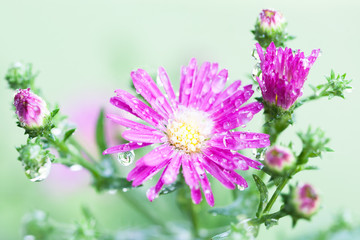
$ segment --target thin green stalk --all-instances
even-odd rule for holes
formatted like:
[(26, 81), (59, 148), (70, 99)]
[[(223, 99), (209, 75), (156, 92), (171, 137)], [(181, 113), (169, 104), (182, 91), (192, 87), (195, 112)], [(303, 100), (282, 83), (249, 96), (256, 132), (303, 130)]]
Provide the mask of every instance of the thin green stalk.
[(139, 213), (150, 221), (150, 222), (160, 226), (163, 228), (164, 232), (169, 233), (169, 230), (168, 232), (167, 227), (164, 223), (153, 216), (151, 215), (143, 205), (138, 203), (135, 199), (130, 196), (130, 195), (123, 192), (119, 192), (119, 195), (135, 210), (139, 212)]
[(92, 156), (78, 141), (73, 138), (69, 139), (69, 140), (73, 146), (74, 145), (80, 152), (83, 152), (90, 161), (95, 163), (96, 161), (96, 159), (92, 157)]
[(287, 178), (284, 178), (277, 188), (273, 194), (271, 198), (267, 204), (263, 212), (263, 214), (267, 214), (271, 209), (273, 205), (283, 189), (286, 185), (288, 182), (290, 178), (286, 177)]
[(189, 201), (190, 200), (189, 202), (191, 210), (190, 211), (190, 219), (192, 223), (193, 233), (194, 238), (198, 238), (199, 236), (199, 228), (198, 224), (197, 213), (195, 211), (195, 206), (192, 201), (190, 197)]

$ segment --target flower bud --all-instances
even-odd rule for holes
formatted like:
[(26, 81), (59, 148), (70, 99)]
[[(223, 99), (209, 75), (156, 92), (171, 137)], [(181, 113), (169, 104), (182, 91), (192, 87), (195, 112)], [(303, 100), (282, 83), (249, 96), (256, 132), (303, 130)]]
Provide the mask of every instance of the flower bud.
[(256, 22), (255, 26), (255, 30), (252, 31), (255, 36), (255, 39), (259, 42), (262, 47), (266, 48), (272, 42), (274, 42), (276, 46), (284, 46), (285, 41), (290, 39), (286, 31), (285, 32), (287, 23), (285, 19), (280, 12), (273, 10), (268, 9), (264, 9), (260, 14)]
[(319, 206), (319, 197), (315, 189), (309, 184), (303, 184), (296, 187), (293, 193), (293, 202), (295, 209), (299, 216), (308, 219), (318, 210)]
[(10, 88), (14, 90), (19, 89), (24, 89), (28, 88), (33, 85), (34, 82), (37, 75), (32, 72), (32, 64), (24, 64), (20, 62), (16, 62), (10, 66), (6, 74), (5, 78), (8, 83)]
[(265, 163), (270, 169), (275, 171), (278, 172), (282, 172), (286, 169), (293, 165), (295, 159), (290, 149), (284, 147), (278, 146), (274, 146), (272, 147), (266, 151), (265, 156)]
[(281, 13), (274, 10), (267, 9), (263, 9), (259, 16), (259, 23), (261, 28), (265, 31), (269, 31), (278, 29), (284, 26), (285, 20)]
[(14, 104), (16, 109), (16, 113), (20, 122), (20, 125), (27, 128), (34, 128), (43, 126), (45, 118), (51, 114), (48, 109), (45, 101), (40, 97), (30, 91), (30, 88), (27, 89), (19, 89), (14, 98)]
[(42, 145), (38, 139), (34, 142), (28, 141), (28, 145), (23, 145), (17, 149), (19, 156), (18, 160), (21, 161), (24, 168), (25, 174), (31, 181), (36, 182), (46, 179), (50, 171), (51, 165), (51, 160), (53, 159), (53, 155), (49, 153), (49, 150), (44, 150)]

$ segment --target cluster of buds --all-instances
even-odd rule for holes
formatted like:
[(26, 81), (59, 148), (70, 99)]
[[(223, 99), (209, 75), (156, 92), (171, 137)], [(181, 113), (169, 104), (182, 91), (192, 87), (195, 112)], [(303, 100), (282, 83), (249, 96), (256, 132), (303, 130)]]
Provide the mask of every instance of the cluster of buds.
[(48, 150), (44, 150), (44, 145), (40, 142), (40, 138), (38, 138), (34, 141), (29, 140), (27, 144), (17, 148), (17, 150), (19, 153), (19, 157), (18, 159), (22, 164), (24, 168), (25, 174), (31, 181), (36, 182), (44, 180), (48, 175), (50, 171), (52, 161), (54, 157)]
[(255, 38), (260, 45), (265, 48), (272, 42), (274, 42), (276, 46), (282, 46), (283, 48), (285, 42), (293, 38), (287, 34), (286, 29), (287, 23), (285, 19), (281, 13), (277, 11), (268, 9), (264, 9), (260, 14), (255, 25), (255, 29), (251, 31), (254, 34)]

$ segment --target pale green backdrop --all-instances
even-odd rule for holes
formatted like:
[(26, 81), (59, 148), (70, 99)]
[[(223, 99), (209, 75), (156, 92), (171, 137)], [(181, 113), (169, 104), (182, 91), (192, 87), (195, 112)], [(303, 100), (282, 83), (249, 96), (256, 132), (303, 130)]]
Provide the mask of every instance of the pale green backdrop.
[[(290, 231), (291, 221), (285, 218), (280, 221), (280, 225), (266, 232), (263, 228), (258, 239), (290, 239), (303, 233), (323, 229), (331, 222), (334, 215), (345, 210), (351, 212), (355, 220), (360, 220), (359, 155), (359, 125), (360, 97), (358, 92), (360, 75), (359, 59), (360, 53), (359, 13), (360, 3), (356, 0), (329, 1), (321, 0), (247, 1), (243, 0), (203, 1), (188, 0), (176, 1), (118, 1), (64, 0), (60, 1), (38, 0), (0, 0), (0, 75), (2, 79), (10, 63), (19, 60), (32, 63), (40, 72), (38, 83), (49, 101), (59, 103), (63, 112), (85, 114), (85, 107), (95, 115), (101, 106), (109, 106), (108, 100), (116, 88), (129, 88), (129, 71), (141, 67), (154, 74), (158, 66), (165, 66), (174, 82), (178, 80), (180, 66), (186, 64), (192, 56), (201, 62), (206, 60), (219, 62), (221, 67), (229, 69), (230, 80), (242, 79), (246, 82), (251, 82), (247, 77), (255, 63), (250, 55), (255, 43), (250, 31), (260, 10), (264, 8), (273, 8), (282, 12), (289, 22), (288, 31), (298, 38), (288, 43), (290, 47), (303, 49), (307, 55), (313, 48), (321, 48), (322, 53), (309, 74), (308, 82), (315, 85), (325, 81), (324, 76), (329, 74), (331, 68), (340, 73), (346, 72), (353, 81), (353, 90), (344, 101), (340, 99), (329, 101), (324, 99), (302, 107), (297, 114), (296, 125), (287, 131), (281, 141), (288, 142), (288, 137), (294, 137), (296, 131), (307, 128), (309, 124), (324, 129), (331, 140), (330, 147), (336, 151), (325, 155), (323, 160), (316, 159), (312, 162), (320, 167), (321, 171), (301, 173), (297, 178), (314, 184), (321, 194), (322, 208), (319, 214), (314, 217), (312, 222), (301, 221), (294, 230)], [(73, 222), (80, 218), (80, 206), (84, 203), (90, 207), (98, 218), (102, 227), (110, 230), (123, 229), (137, 225), (146, 227), (147, 223), (134, 211), (123, 206), (122, 200), (115, 196), (107, 194), (98, 195), (86, 182), (88, 177), (76, 178), (81, 184), (76, 190), (58, 189), (54, 179), (40, 183), (31, 183), (26, 179), (17, 157), (15, 147), (25, 142), (22, 130), (17, 128), (10, 105), (14, 93), (8, 90), (5, 81), (0, 80), (0, 239), (9, 240), (20, 239), (21, 216), (32, 209), (44, 209), (58, 221)], [(176, 219), (172, 209), (161, 209), (162, 202), (172, 198), (165, 198), (152, 204), (159, 210), (158, 214), (170, 219)], [(91, 139), (83, 137), (91, 147)], [(305, 96), (311, 92), (306, 85)], [(68, 179), (56, 178), (63, 183)], [(144, 196), (144, 204), (149, 204)]]

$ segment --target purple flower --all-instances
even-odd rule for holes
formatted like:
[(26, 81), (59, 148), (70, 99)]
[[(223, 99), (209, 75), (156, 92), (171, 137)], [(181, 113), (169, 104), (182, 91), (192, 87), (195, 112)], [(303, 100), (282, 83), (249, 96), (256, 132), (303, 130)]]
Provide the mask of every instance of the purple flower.
[(282, 171), (286, 168), (290, 166), (294, 163), (294, 157), (291, 151), (287, 148), (279, 146), (274, 146), (272, 147), (266, 151), (265, 158), (265, 162), (268, 167), (278, 172)]
[(311, 216), (318, 210), (320, 201), (319, 197), (315, 189), (309, 184), (304, 184), (296, 187), (294, 194), (294, 198), (295, 208), (298, 213), (302, 216), (306, 218), (308, 218)]
[(38, 127), (43, 126), (44, 119), (50, 114), (47, 108), (46, 102), (40, 97), (30, 91), (30, 88), (26, 89), (19, 89), (14, 98), (14, 103), (19, 121), (27, 127)]
[(243, 188), (247, 187), (246, 181), (235, 170), (248, 170), (250, 166), (257, 169), (262, 164), (238, 153), (237, 150), (248, 148), (262, 148), (270, 144), (268, 135), (260, 133), (229, 131), (240, 126), (244, 126), (263, 108), (262, 104), (255, 102), (242, 106), (253, 94), (252, 85), (242, 87), (239, 79), (224, 90), (228, 75), (227, 69), (218, 70), (218, 64), (205, 62), (198, 69), (196, 59), (192, 59), (188, 66), (182, 67), (181, 73), (179, 97), (177, 98), (166, 72), (161, 66), (158, 71), (158, 77), (164, 88), (166, 95), (162, 93), (147, 72), (141, 69), (130, 73), (136, 90), (152, 107), (142, 102), (128, 92), (121, 90), (115, 90), (116, 96), (111, 98), (110, 102), (119, 108), (128, 112), (145, 121), (148, 125), (141, 124), (115, 115), (107, 115), (108, 118), (129, 129), (124, 131), (122, 135), (129, 143), (112, 147), (104, 151), (104, 154), (122, 153), (154, 144), (154, 149), (137, 161), (134, 169), (128, 174), (127, 179), (132, 182), (132, 186), (138, 186), (155, 175), (159, 170), (164, 169), (156, 185), (148, 190), (147, 195), (150, 201), (157, 197), (163, 185), (173, 183), (176, 179), (181, 167), (186, 184), (190, 186), (193, 202), (199, 204), (202, 198), (200, 187), (202, 187), (205, 197), (209, 205), (214, 206), (214, 199), (207, 173), (211, 174), (221, 182), (226, 188), (233, 189), (238, 185)]
[(302, 94), (303, 85), (312, 66), (320, 53), (320, 49), (313, 50), (309, 57), (305, 57), (304, 53), (299, 50), (294, 54), (291, 48), (287, 48), (283, 49), (280, 47), (276, 49), (275, 44), (271, 43), (264, 54), (261, 46), (257, 42), (256, 46), (260, 59), (260, 67), (262, 71), (261, 79), (257, 76), (257, 80), (261, 89), (263, 98), (266, 102), (277, 105), (286, 110), (288, 110)]
[(265, 9), (260, 13), (259, 18), (260, 26), (265, 30), (270, 30), (279, 28), (283, 26), (285, 22), (285, 18), (283, 17), (281, 13), (274, 10), (266, 9)]

